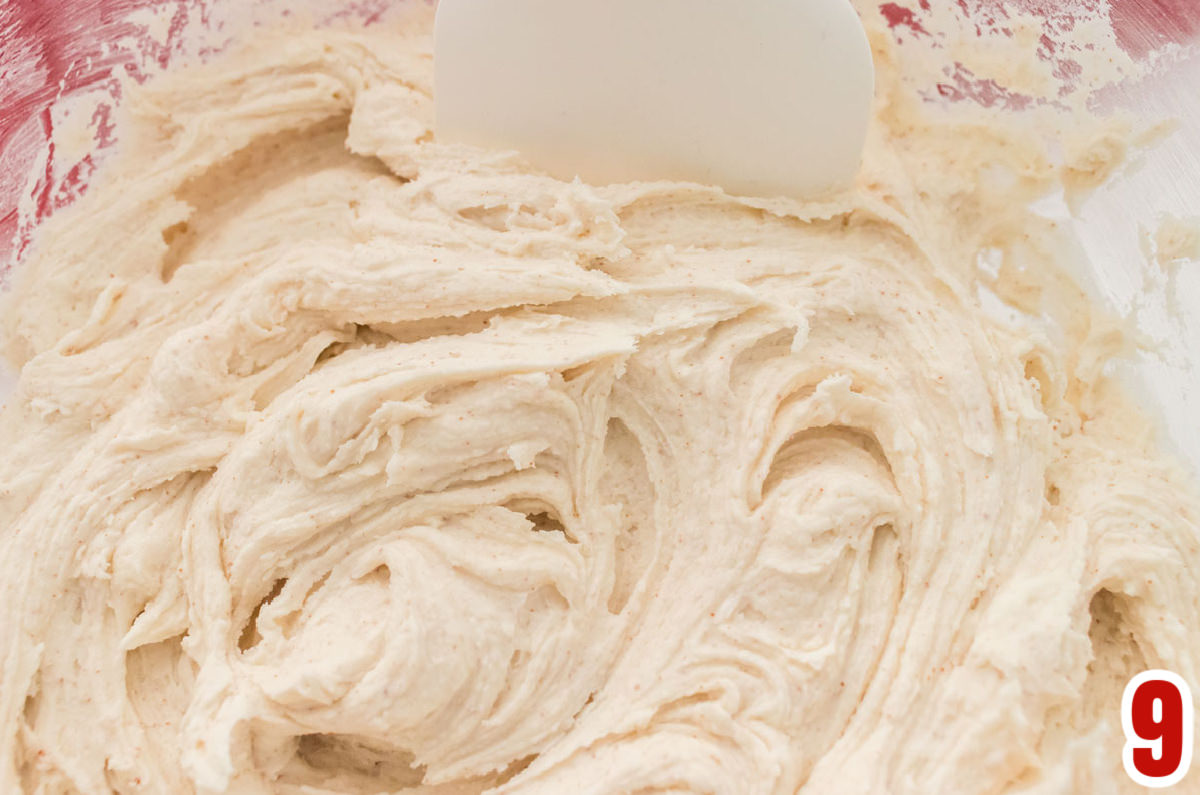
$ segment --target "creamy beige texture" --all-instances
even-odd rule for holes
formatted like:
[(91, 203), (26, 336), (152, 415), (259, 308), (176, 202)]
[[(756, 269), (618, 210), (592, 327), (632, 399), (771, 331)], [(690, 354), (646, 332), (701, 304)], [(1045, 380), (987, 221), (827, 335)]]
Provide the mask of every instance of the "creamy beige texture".
[[(4, 312), (10, 354), (22, 367), (19, 396), (1, 416), (0, 792), (57, 793), (634, 793), (1043, 793), (1124, 791), (1117, 706), (1124, 680), (1144, 667), (1165, 666), (1200, 685), (1199, 512), (1187, 486), (1150, 446), (1147, 426), (1101, 374), (1121, 337), (1056, 267), (1058, 232), (1025, 205), (1057, 184), (1079, 185), (1111, 168), (1111, 138), (1098, 137), (1063, 167), (999, 123), (923, 122), (882, 37), (875, 37), (881, 78), (878, 118), (859, 187), (822, 205), (732, 198), (713, 188), (665, 183), (596, 188), (532, 174), (518, 158), (434, 141), (426, 17), (392, 30), (262, 37), (248, 53), (152, 81), (129, 96), (120, 152), (81, 201), (49, 222)], [(981, 283), (1014, 307), (1055, 313), (1054, 334), (985, 313)], [(975, 267), (982, 249), (1002, 258), (995, 278)]]

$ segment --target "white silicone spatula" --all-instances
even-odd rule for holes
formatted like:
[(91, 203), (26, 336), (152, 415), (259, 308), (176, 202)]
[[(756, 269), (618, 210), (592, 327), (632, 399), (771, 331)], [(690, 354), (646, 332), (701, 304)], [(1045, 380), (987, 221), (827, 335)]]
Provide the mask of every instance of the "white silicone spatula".
[(520, 151), (530, 162), (563, 179), (581, 178), (595, 184), (641, 180), (670, 179), (715, 184), (742, 195), (816, 197), (849, 185), (858, 169), (870, 114), (874, 73), (868, 41), (849, 0), (439, 0), (435, 36), (435, 96), (439, 139)]

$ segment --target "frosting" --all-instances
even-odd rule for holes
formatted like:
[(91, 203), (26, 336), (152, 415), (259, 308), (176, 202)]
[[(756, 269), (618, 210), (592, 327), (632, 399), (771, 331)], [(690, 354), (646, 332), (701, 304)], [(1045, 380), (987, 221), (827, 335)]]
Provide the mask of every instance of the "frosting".
[(375, 29), (261, 35), (252, 48), (133, 87), (122, 109), (121, 146), (82, 199), (44, 224), (3, 314), (9, 356), (22, 368), (18, 394), (0, 417), (0, 555), (5, 629), (0, 634), (0, 790), (35, 792), (439, 793), (676, 792), (1101, 792), (1121, 787), (1119, 693), (1134, 672), (1164, 666), (1195, 682), (1200, 649), (1198, 509), (1189, 486), (1154, 445), (1150, 426), (1104, 374), (1124, 335), (1065, 274), (1062, 231), (1028, 205), (1053, 187), (1097, 184), (1122, 155), (1113, 128), (1097, 123), (1067, 162), (1055, 162), (1038, 136), (997, 116), (929, 117), (896, 63), (905, 55), (874, 33), (881, 92), (864, 169), (854, 190), (820, 204), (732, 197), (713, 187), (667, 183), (595, 186), (557, 181), (527, 169), (518, 156), (441, 143), (433, 137), (428, 13)]

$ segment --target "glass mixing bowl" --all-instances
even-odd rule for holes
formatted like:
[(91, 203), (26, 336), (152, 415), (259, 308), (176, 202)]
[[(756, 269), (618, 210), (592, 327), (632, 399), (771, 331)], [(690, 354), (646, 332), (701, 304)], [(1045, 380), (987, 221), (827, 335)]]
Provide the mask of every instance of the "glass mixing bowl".
[[(250, 29), (289, 18), (316, 25), (377, 22), (401, 3), (433, 0), (5, 0), (0, 6), (0, 258), (0, 284), (9, 283), (38, 223), (79, 196), (113, 138), (108, 101), (120, 96), (122, 79), (140, 80), (154, 70), (181, 60), (216, 53)], [(1200, 4), (1192, 0), (1111, 0), (1110, 17), (1122, 49), (1156, 64), (1149, 77), (1108, 90), (1100, 101), (1145, 115), (1177, 118), (1177, 130), (1090, 198), (1075, 216), (1062, 219), (1074, 226), (1091, 266), (1084, 279), (1094, 297), (1137, 325), (1143, 345), (1130, 359), (1115, 366), (1146, 407), (1161, 419), (1163, 442), (1200, 471), (1200, 343), (1200, 262), (1180, 262), (1163, 269), (1148, 262), (1147, 245), (1164, 217), (1200, 217), (1200, 55)], [(998, 17), (1018, 9), (1052, 18), (1066, 7), (1099, 7), (1106, 0), (969, 0), (969, 5), (993, 9)], [(883, 3), (880, 10), (897, 31), (914, 30), (930, 0)], [(0, 400), (12, 392), (13, 373), (0, 371)]]

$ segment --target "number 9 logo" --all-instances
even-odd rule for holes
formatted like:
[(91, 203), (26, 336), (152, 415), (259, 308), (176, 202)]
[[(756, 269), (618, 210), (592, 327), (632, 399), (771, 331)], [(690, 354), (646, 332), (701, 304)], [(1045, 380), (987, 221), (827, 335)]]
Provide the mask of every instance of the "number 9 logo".
[(1127, 685), (1123, 693), (1121, 717), (1126, 740), (1122, 757), (1125, 771), (1135, 783), (1148, 788), (1164, 788), (1178, 783), (1189, 770), (1193, 749), (1194, 709), (1189, 686), (1180, 676), (1166, 670), (1150, 670), (1137, 675)]

